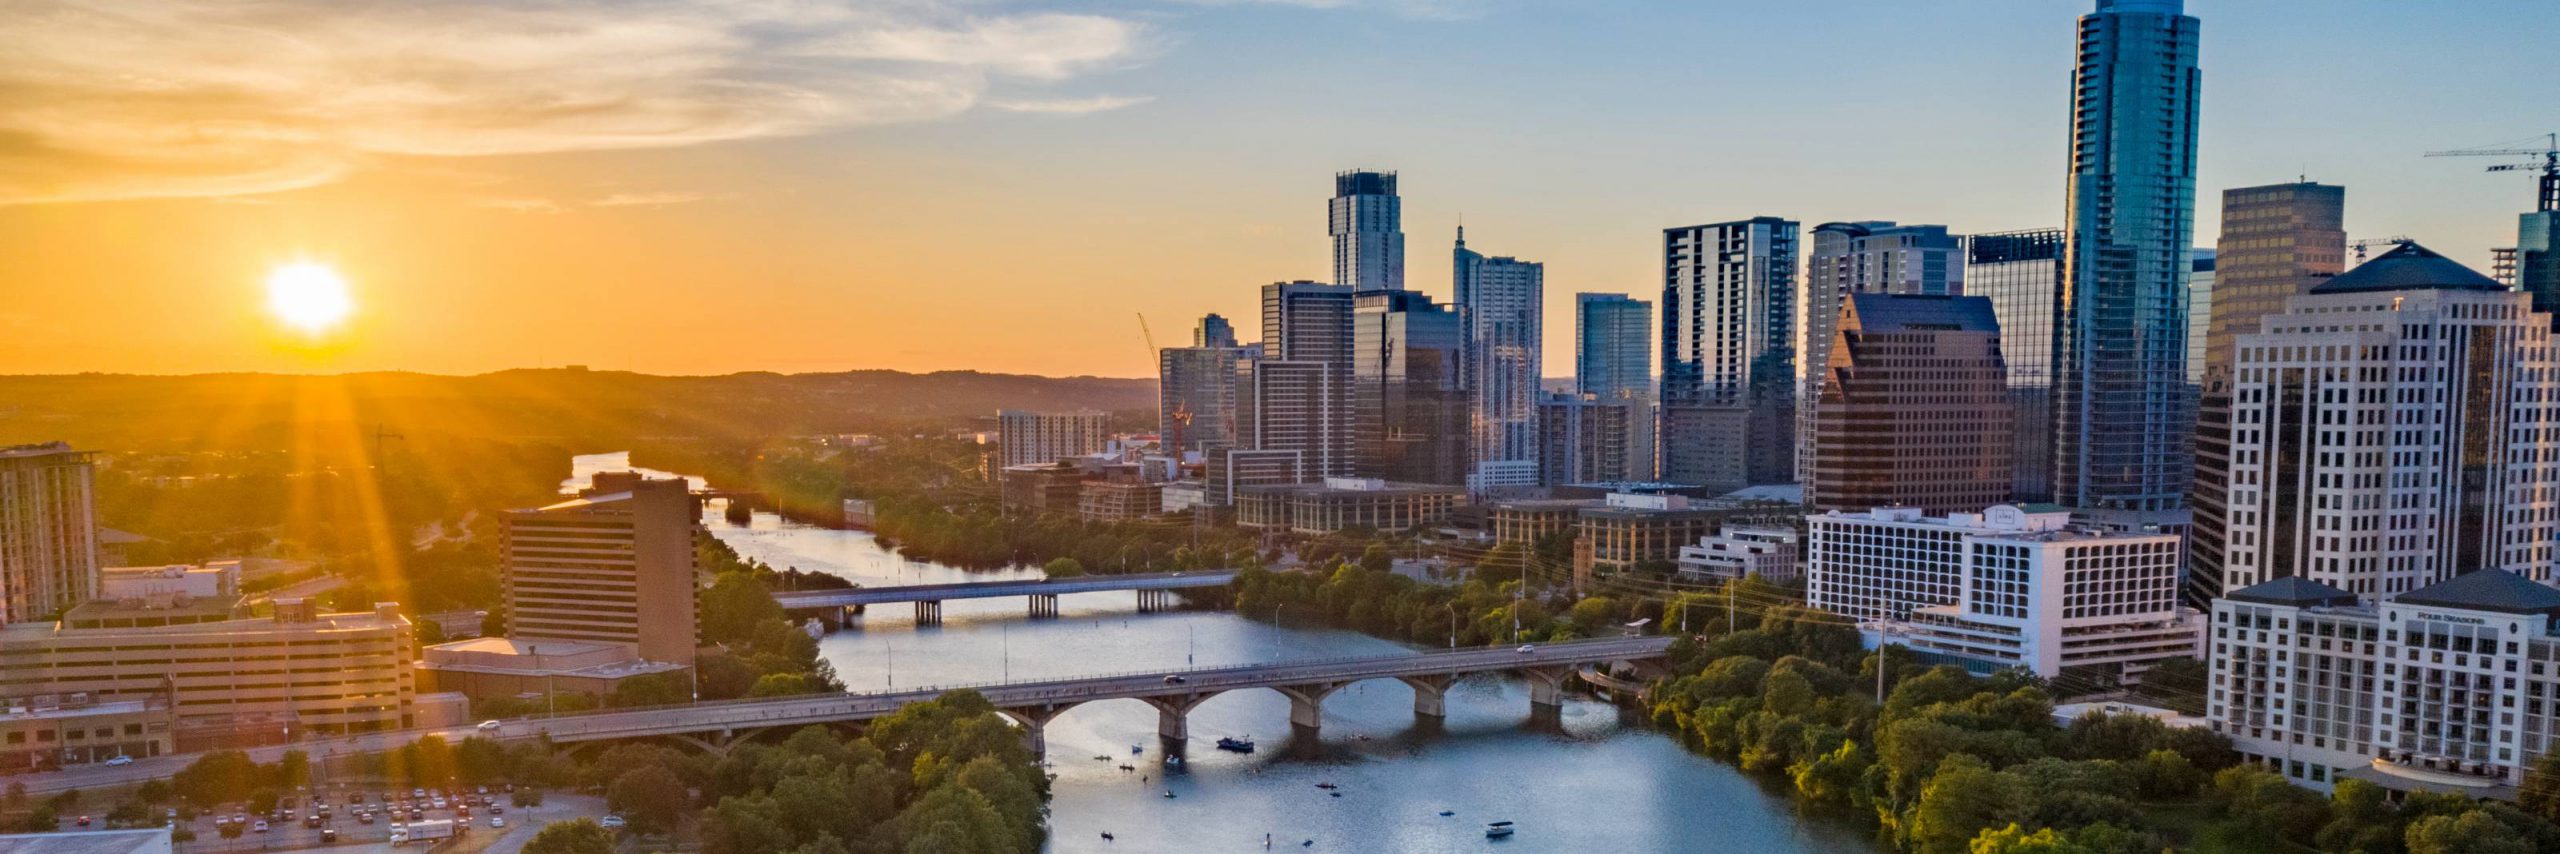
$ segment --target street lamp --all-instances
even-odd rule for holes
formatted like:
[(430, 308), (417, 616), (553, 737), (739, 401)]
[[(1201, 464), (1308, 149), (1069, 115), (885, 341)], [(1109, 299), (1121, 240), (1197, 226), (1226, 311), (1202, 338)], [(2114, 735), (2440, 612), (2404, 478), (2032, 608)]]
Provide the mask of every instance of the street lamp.
[(1450, 624), (1449, 649), (1454, 650), (1456, 637), (1457, 623), (1456, 601), (1453, 600), (1447, 604), (1451, 622)]

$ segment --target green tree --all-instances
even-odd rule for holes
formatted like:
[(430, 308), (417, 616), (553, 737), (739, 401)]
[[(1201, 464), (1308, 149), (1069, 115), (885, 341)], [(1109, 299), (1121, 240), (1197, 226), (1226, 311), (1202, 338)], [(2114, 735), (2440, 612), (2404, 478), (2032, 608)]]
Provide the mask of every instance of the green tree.
[(607, 791), (608, 807), (626, 817), (634, 829), (646, 833), (660, 833), (673, 830), (688, 804), (689, 798), (684, 782), (663, 765), (649, 764), (632, 770), (615, 779)]
[(1967, 854), (1971, 841), (1984, 830), (2014, 821), (2013, 816), (2025, 793), (2018, 791), (2010, 779), (1991, 770), (1981, 759), (1965, 754), (1946, 756), (1923, 789), (1906, 823), (1906, 840), (1910, 850), (1924, 854)]
[(2002, 828), (1984, 830), (1970, 842), (1970, 854), (2098, 854), (2093, 851), (2060, 834), (2050, 826), (2031, 833), (2024, 831), (2019, 824), (2013, 822)]
[(592, 819), (583, 817), (567, 821), (555, 822), (545, 826), (526, 843), (522, 850), (526, 854), (611, 854), (615, 849), (613, 833)]
[(615, 707), (632, 707), (682, 704), (692, 701), (690, 680), (684, 673), (670, 671), (626, 678), (617, 683), (607, 701), (607, 705)]
[(2534, 854), (2533, 842), (2485, 810), (2470, 810), (2458, 816), (2433, 815), (2416, 819), (2409, 824), (2405, 833), (2405, 843), (2409, 854)]
[(1050, 578), (1068, 578), (1086, 575), (1086, 571), (1082, 563), (1071, 557), (1058, 557), (1047, 561), (1043, 566), (1044, 574)]
[(307, 786), (311, 779), (310, 768), (310, 760), (307, 752), (300, 750), (288, 750), (280, 758), (275, 770), (274, 779), (278, 787), (290, 789)]
[(785, 614), (763, 582), (747, 572), (724, 572), (717, 576), (711, 586), (701, 594), (699, 609), (702, 633), (706, 639), (723, 644), (747, 643), (760, 625), (768, 621), (785, 621)]
[(2526, 812), (2547, 822), (2560, 824), (2560, 749), (2543, 753), (2533, 764), (2520, 788), (2518, 806)]
[(898, 819), (902, 850), (908, 854), (1014, 854), (1025, 849), (1010, 833), (1009, 825), (985, 797), (961, 785), (950, 784), (931, 789), (901, 813)]
[(795, 841), (790, 819), (772, 796), (756, 794), (724, 798), (703, 815), (702, 840), (706, 854), (759, 854), (791, 850)]

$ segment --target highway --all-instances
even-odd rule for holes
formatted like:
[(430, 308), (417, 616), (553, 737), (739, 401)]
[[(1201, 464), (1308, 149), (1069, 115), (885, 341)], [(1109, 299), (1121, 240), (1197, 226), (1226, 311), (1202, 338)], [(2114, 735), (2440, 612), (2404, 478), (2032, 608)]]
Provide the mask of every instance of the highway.
[[(286, 750), (303, 750), (317, 760), (331, 755), (391, 751), (430, 734), (454, 743), (481, 734), (509, 741), (543, 738), (562, 743), (645, 737), (729, 733), (774, 727), (867, 720), (893, 714), (902, 706), (963, 688), (977, 690), (1000, 709), (1059, 708), (1099, 700), (1176, 698), (1189, 703), (1227, 690), (1345, 684), (1368, 679), (1451, 676), (1472, 673), (1562, 668), (1660, 657), (1674, 640), (1663, 635), (1536, 644), (1525, 652), (1510, 648), (1475, 648), (1404, 655), (1306, 660), (1223, 667), (1124, 673), (1010, 683), (932, 686), (896, 692), (832, 694), (613, 710), (506, 721), (491, 733), (473, 726), (403, 730), (250, 748), (253, 761), (276, 762)], [(170, 776), (195, 758), (190, 754), (141, 759), (124, 766), (85, 765), (56, 772), (18, 776), (34, 794), (130, 783)]]
[(1190, 589), (1228, 586), (1236, 576), (1236, 570), (1198, 570), (1181, 572), (1082, 576), (1062, 578), (777, 592), (774, 597), (786, 610), (1016, 596), (1049, 596), (1089, 592)]

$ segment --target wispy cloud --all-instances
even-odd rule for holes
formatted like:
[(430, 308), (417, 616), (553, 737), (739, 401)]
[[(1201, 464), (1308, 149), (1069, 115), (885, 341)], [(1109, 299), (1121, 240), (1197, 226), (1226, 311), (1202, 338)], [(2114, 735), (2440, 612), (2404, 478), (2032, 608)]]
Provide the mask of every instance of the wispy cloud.
[(683, 204), (702, 200), (706, 198), (703, 194), (688, 192), (655, 192), (633, 193), (612, 193), (587, 203), (595, 207), (657, 206)]
[(1014, 112), (1058, 114), (1086, 114), (1115, 110), (1146, 103), (1155, 99), (1151, 97), (1102, 95), (1084, 98), (1058, 99), (1002, 99), (989, 102), (991, 107), (1001, 110)]
[(951, 116), (979, 105), (997, 79), (1055, 81), (1133, 61), (1144, 52), (1149, 30), (1135, 21), (1101, 15), (996, 11), (974, 0), (876, 0), (859, 8), (788, 0), (463, 0), (424, 4), (376, 0), (16, 0), (0, 18), (11, 51), (0, 62), (0, 203), (255, 193), (324, 184), (381, 155), (469, 156), (685, 145)]
[(1250, 6), (1255, 5), (1284, 6), (1323, 10), (1342, 9), (1377, 9), (1409, 17), (1429, 19), (1457, 19), (1473, 17), (1480, 12), (1481, 0), (1169, 0), (1177, 4), (1200, 6)]
[(553, 200), (537, 197), (505, 197), (480, 199), (476, 203), (483, 207), (519, 213), (556, 214), (564, 212), (566, 208)]

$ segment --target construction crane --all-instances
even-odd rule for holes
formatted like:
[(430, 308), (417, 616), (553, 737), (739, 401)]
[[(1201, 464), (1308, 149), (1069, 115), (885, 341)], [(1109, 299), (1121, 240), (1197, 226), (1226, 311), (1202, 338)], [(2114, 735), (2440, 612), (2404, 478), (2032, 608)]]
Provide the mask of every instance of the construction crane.
[(2363, 239), (2350, 242), (2349, 245), (2354, 252), (2354, 264), (2361, 264), (2367, 260), (2368, 248), (2379, 245), (2388, 245), (2395, 246), (2413, 242), (2410, 238), (2403, 236), (2394, 236), (2387, 238)]
[[(1176, 406), (1166, 419), (1172, 428), (1170, 436), (1160, 438), (1169, 442), (1165, 446), (1173, 460), (1178, 473), (1181, 462), (1182, 441), (1185, 428), (1191, 423), (1192, 415), (1185, 400)], [(1143, 312), (1137, 314), (1149, 355), (1160, 360), (1161, 353), (1153, 339), (1151, 329), (1144, 319)], [(1163, 396), (1161, 369), (1159, 375), (1159, 401)]]
[(2427, 157), (2454, 156), (2524, 156), (2541, 158), (2539, 162), (2499, 164), (2487, 167), (2486, 172), (2539, 171), (2537, 212), (2560, 211), (2560, 132), (2541, 136), (2544, 145), (2541, 149), (2496, 147), (2426, 152)]

